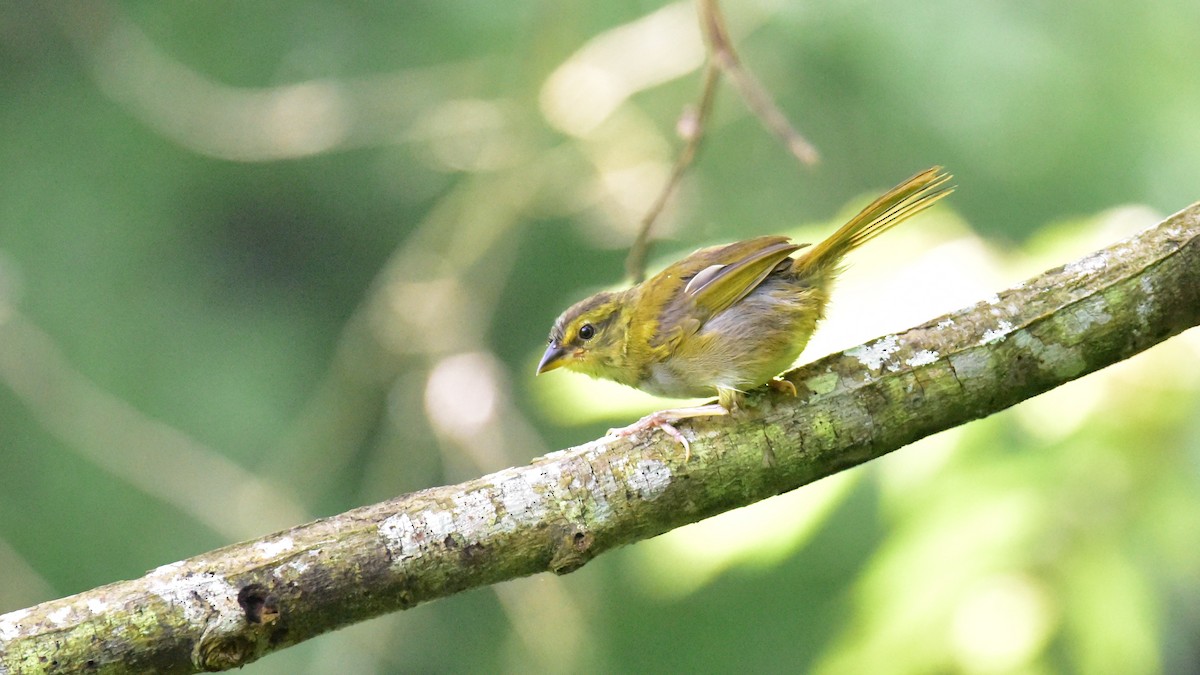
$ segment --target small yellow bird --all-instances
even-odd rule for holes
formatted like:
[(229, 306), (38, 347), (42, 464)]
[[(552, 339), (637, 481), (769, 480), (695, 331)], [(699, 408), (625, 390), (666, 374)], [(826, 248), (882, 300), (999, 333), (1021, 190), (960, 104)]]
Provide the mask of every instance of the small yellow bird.
[(667, 397), (718, 396), (717, 404), (661, 411), (615, 433), (623, 435), (658, 426), (686, 447), (685, 462), (690, 455), (690, 443), (669, 422), (685, 418), (727, 414), (738, 406), (744, 392), (768, 383), (796, 393), (790, 382), (772, 380), (798, 358), (823, 315), (843, 256), (951, 193), (950, 176), (936, 166), (913, 176), (874, 201), (826, 240), (792, 257), (809, 244), (796, 244), (782, 236), (765, 236), (696, 251), (647, 280), (623, 291), (598, 293), (570, 307), (553, 323), (547, 348), (537, 368), (538, 375), (562, 367)]

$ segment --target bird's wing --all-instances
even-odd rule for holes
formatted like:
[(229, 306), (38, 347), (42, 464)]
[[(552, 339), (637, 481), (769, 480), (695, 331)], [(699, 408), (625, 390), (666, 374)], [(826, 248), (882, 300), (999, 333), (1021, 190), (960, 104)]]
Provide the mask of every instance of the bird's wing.
[(697, 331), (708, 319), (733, 305), (755, 289), (789, 255), (802, 247), (781, 236), (765, 236), (730, 244), (702, 249), (670, 266), (659, 275), (662, 303), (657, 312), (654, 334), (648, 342), (653, 346), (676, 341)]
[(786, 258), (801, 247), (782, 237), (762, 237), (732, 244), (715, 251), (706, 266), (696, 272), (683, 288), (682, 299), (689, 301), (700, 316), (704, 320), (730, 307), (752, 291)]

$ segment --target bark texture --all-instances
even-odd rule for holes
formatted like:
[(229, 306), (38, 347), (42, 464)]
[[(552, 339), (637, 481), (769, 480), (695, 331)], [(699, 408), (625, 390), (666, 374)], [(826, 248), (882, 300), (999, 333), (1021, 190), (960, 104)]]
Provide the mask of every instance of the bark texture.
[(954, 313), (822, 359), (787, 374), (799, 395), (756, 394), (756, 406), (733, 418), (700, 419), (678, 424), (692, 442), (692, 461), (683, 465), (680, 446), (661, 432), (620, 439), (604, 438), (461, 484), (428, 489), (163, 566), (138, 579), (116, 583), (0, 616), (0, 674), (87, 672), (108, 673), (142, 672), (183, 673), (239, 667), (265, 654), (355, 622), (479, 586), (544, 571), (568, 574), (602, 552), (792, 489), (882, 455), (923, 437), (992, 413), (1128, 357), (1200, 323), (1200, 203), (1153, 228)]

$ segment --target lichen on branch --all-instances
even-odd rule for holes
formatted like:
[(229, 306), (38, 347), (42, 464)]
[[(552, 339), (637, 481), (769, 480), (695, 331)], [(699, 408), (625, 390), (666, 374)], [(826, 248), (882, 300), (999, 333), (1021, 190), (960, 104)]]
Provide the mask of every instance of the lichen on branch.
[(811, 363), (785, 375), (799, 391), (795, 398), (771, 392), (756, 394), (756, 406), (735, 416), (681, 422), (678, 428), (692, 440), (692, 460), (685, 464), (677, 442), (660, 433), (597, 440), (463, 483), (424, 490), (157, 568), (146, 575), (0, 616), (0, 675), (67, 671), (184, 673), (232, 668), (339, 627), (469, 589), (544, 571), (570, 573), (601, 553), (791, 489), (878, 457), (925, 436), (982, 417), (1131, 356), (1200, 323), (1200, 203), (1153, 228), (955, 312)]

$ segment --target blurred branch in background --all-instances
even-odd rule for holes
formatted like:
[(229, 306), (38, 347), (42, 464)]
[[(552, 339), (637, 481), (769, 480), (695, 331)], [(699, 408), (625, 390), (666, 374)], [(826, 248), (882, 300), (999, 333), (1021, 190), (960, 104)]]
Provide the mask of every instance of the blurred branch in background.
[[(603, 439), (458, 485), (429, 489), (159, 568), (146, 576), (0, 616), (0, 634), (7, 639), (0, 666), (17, 673), (53, 649), (59, 664), (70, 667), (87, 659), (100, 669), (124, 664), (163, 673), (232, 668), (338, 627), (471, 588), (548, 570), (561, 574), (574, 571), (602, 552), (792, 489), (881, 456), (925, 436), (983, 417), (1138, 353), (1200, 323), (1200, 206), (1199, 202), (1152, 229), (1039, 276), (960, 311), (819, 360), (785, 375), (801, 391), (800, 397), (763, 396), (752, 414), (684, 428), (694, 434), (692, 463), (680, 464), (676, 442), (658, 432), (639, 439)], [(768, 450), (778, 463), (763, 465)]]
[[(466, 178), (447, 194), (384, 265), (360, 307), (353, 314), (339, 340), (331, 370), (301, 414), (293, 431), (264, 460), (264, 469), (280, 476), (287, 483), (309, 485), (317, 495), (327, 491), (341, 468), (349, 466), (368, 434), (373, 433), (381, 418), (411, 432), (427, 427), (419, 397), (404, 406), (405, 387), (418, 394), (425, 384), (401, 377), (403, 373), (428, 373), (440, 359), (482, 350), (486, 336), (471, 328), (489, 324), (515, 252), (514, 228), (541, 180), (532, 166), (527, 174), (507, 173)], [(511, 462), (499, 448), (492, 448), (486, 460), (495, 468)], [(488, 379), (473, 383), (479, 392), (489, 390)]]
[(125, 402), (95, 386), (73, 369), (46, 334), (13, 309), (0, 322), (0, 381), (14, 392), (50, 433), (97, 466), (178, 509), (227, 538), (239, 541), (308, 517), (308, 511), (290, 491), (267, 479), (246, 471), (214, 449), (200, 443), (168, 425), (149, 418)]
[(47, 5), (55, 19), (80, 50), (100, 90), (161, 135), (200, 155), (240, 162), (267, 162), (298, 158), (331, 152), (411, 141), (421, 122), (447, 98), (448, 92), (477, 90), (482, 87), (472, 70), (452, 63), (360, 78), (321, 79), (263, 88), (233, 87), (214, 80), (176, 60), (158, 46), (113, 3), (52, 2)]

